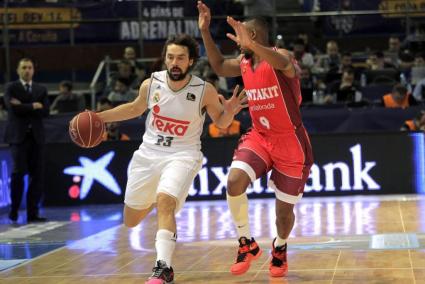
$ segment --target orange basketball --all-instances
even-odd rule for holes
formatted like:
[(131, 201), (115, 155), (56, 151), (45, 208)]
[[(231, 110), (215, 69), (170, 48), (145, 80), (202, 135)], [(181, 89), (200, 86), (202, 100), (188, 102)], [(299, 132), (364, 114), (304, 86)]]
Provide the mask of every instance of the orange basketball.
[(78, 114), (70, 121), (69, 128), (69, 134), (72, 141), (79, 146), (85, 148), (91, 148), (96, 146), (101, 143), (103, 134), (105, 130), (105, 126), (103, 121), (99, 117), (96, 113), (87, 110)]

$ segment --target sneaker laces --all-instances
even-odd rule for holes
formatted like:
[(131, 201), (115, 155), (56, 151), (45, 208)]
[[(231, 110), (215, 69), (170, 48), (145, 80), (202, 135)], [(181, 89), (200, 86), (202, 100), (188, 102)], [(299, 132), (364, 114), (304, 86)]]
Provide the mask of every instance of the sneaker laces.
[(284, 261), (278, 258), (276, 258), (273, 254), (272, 262), (271, 260), (272, 265), (278, 267), (282, 266), (283, 262)]
[(244, 262), (247, 256), (247, 253), (239, 253), (237, 257), (236, 263), (237, 261), (237, 263), (241, 262)]
[(165, 268), (167, 268), (164, 264), (159, 261), (158, 261), (156, 266), (152, 269), (153, 272), (152, 277), (154, 277), (159, 278), (162, 274)]
[(153, 271), (152, 277), (154, 277), (159, 278), (162, 274), (164, 270), (164, 268), (160, 267), (155, 267), (151, 270)]
[(241, 262), (245, 261), (246, 257), (248, 252), (249, 254), (251, 241), (245, 238), (239, 240), (240, 243), (236, 262)]
[(277, 266), (278, 267), (282, 266), (285, 261), (286, 263), (286, 245), (280, 248), (275, 248), (272, 252), (272, 260), (271, 262), (273, 266)]

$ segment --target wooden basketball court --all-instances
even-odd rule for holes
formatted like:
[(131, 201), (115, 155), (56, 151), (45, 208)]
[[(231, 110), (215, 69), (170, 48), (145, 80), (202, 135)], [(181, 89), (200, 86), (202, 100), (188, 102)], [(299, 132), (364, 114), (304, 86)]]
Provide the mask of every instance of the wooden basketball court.
[[(175, 283), (366, 283), (425, 283), (425, 195), (327, 198), (304, 198), (296, 207), (296, 223), (289, 242), (289, 272), (286, 278), (269, 278), (268, 271), (271, 241), (275, 234), (274, 223), (274, 199), (262, 199), (250, 200), (251, 230), (264, 252), (260, 259), (254, 263), (247, 274), (237, 277), (230, 275), (229, 267), (236, 257), (236, 235), (225, 201), (188, 202), (178, 216), (178, 242), (174, 257)], [(43, 214), (55, 221), (43, 225), (22, 225), (16, 228), (3, 223), (0, 228), (0, 250), (3, 261), (9, 261), (0, 273), (0, 283), (38, 283), (42, 284), (73, 283), (143, 283), (149, 276), (155, 260), (154, 239), (156, 228), (155, 214), (151, 214), (142, 224), (131, 230), (121, 225), (121, 206), (98, 206), (87, 208), (65, 209), (46, 209)], [(44, 252), (23, 260), (21, 255), (15, 255), (22, 260), (14, 263), (10, 257), (19, 249), (28, 256), (36, 248)], [(31, 229), (34, 234), (24, 235)], [(51, 247), (44, 251), (42, 247)], [(37, 234), (36, 228), (42, 230)]]

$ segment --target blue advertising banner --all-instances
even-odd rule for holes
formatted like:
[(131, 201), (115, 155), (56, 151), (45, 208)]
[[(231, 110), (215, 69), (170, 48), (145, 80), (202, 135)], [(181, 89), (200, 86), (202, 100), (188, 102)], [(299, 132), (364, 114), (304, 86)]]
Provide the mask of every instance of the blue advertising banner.
[[(312, 139), (315, 161), (304, 191), (304, 196), (333, 196), (381, 194), (425, 193), (425, 140), (423, 133), (383, 133), (373, 134), (313, 135)], [(139, 142), (131, 141), (128, 142), (106, 142), (92, 149), (83, 149), (71, 144), (49, 144), (45, 204), (53, 206), (86, 204), (119, 203), (123, 201), (127, 177), (127, 169), (134, 150), (138, 148)], [(188, 199), (193, 200), (225, 199), (226, 184), (234, 148), (236, 147), (238, 140), (234, 138), (226, 139), (207, 139), (203, 141), (204, 162), (202, 168), (195, 179), (189, 191)], [(252, 183), (247, 192), (250, 197), (274, 197), (274, 192), (267, 185), (268, 177), (264, 176)]]

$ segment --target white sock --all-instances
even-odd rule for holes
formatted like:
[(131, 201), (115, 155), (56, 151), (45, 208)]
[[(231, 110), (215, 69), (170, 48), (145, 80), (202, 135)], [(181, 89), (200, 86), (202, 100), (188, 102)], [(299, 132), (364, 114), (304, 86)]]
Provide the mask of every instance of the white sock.
[(156, 262), (159, 260), (165, 261), (168, 267), (172, 266), (171, 265), (173, 253), (175, 248), (176, 244), (177, 235), (174, 233), (168, 230), (164, 229), (161, 229), (157, 231), (155, 242), (156, 252), (157, 250), (157, 256), (155, 264), (156, 267)]
[(238, 196), (230, 196), (227, 192), (227, 201), (233, 220), (235, 224), (238, 235), (238, 237), (245, 237), (250, 240), (251, 238), (250, 227), (248, 217), (248, 200), (247, 195), (248, 194), (244, 193)]
[(277, 234), (277, 236), (274, 242), (274, 247), (276, 247), (274, 248), (283, 246), (287, 243), (287, 239), (284, 239), (280, 238)]

